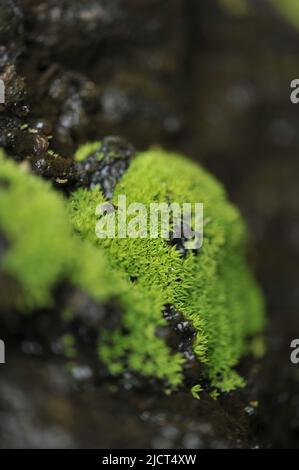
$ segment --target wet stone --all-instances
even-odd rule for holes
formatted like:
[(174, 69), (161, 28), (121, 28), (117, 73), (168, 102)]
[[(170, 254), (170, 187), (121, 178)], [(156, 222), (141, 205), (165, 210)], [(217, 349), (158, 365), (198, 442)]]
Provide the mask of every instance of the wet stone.
[(118, 329), (121, 325), (122, 313), (121, 308), (116, 301), (109, 301), (108, 303), (102, 304), (97, 303), (85, 294), (75, 291), (74, 295), (70, 298), (67, 308), (69, 308), (72, 313), (73, 317), (71, 324), (73, 330), (76, 331), (79, 336), (86, 339), (87, 343), (89, 342), (89, 338), (93, 337), (97, 338), (101, 330), (114, 331)]
[(171, 246), (175, 246), (176, 249), (180, 254), (182, 258), (185, 258), (192, 252), (196, 254), (198, 253), (198, 249), (189, 247), (190, 242), (195, 240), (194, 234), (188, 225), (182, 221), (181, 221), (180, 225), (175, 225), (170, 233), (169, 242)]
[(188, 360), (194, 359), (194, 354), (192, 350), (192, 346), (194, 338), (196, 333), (193, 327), (190, 322), (184, 320), (183, 315), (179, 312), (172, 306), (166, 306), (163, 313), (164, 317), (167, 321), (172, 331), (173, 334), (167, 335), (166, 339), (168, 344), (171, 348), (183, 353)]
[(78, 187), (85, 187), (92, 188), (96, 186), (100, 186), (106, 198), (110, 199), (112, 197), (114, 189), (117, 183), (121, 178), (129, 166), (131, 160), (135, 153), (134, 147), (123, 139), (118, 137), (107, 137), (103, 139), (98, 151), (87, 157), (83, 162), (79, 162), (75, 164), (75, 185)]

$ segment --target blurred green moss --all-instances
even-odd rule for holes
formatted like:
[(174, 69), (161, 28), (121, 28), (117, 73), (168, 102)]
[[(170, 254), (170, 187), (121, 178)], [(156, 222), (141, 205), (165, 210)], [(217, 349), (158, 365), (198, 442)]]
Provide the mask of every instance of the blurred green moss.
[[(297, 28), (299, 28), (299, 5), (298, 0), (264, 0), (264, 3), (268, 3), (270, 6), (274, 7), (277, 12), (286, 20), (290, 23)], [(238, 17), (246, 16), (255, 10), (251, 4), (250, 0), (219, 0), (220, 5), (227, 11), (231, 14)]]
[(299, 28), (299, 5), (298, 0), (270, 0), (270, 1), (279, 13), (288, 20), (291, 24), (297, 28)]

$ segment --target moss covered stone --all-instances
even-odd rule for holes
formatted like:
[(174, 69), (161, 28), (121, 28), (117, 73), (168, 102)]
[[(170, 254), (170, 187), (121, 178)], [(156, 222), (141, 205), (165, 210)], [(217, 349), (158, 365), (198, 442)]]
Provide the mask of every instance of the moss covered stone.
[[(203, 378), (208, 378), (212, 386), (227, 391), (243, 385), (244, 381), (234, 370), (240, 359), (249, 349), (249, 339), (261, 331), (264, 323), (263, 302), (260, 293), (247, 268), (245, 260), (246, 230), (239, 213), (228, 201), (224, 189), (207, 172), (181, 156), (166, 153), (156, 148), (135, 157), (116, 186), (111, 202), (117, 207), (118, 195), (126, 195), (128, 202), (140, 202), (147, 206), (153, 202), (204, 203), (204, 244), (200, 250), (187, 250), (184, 257), (177, 246), (162, 238), (97, 239), (95, 232), (96, 218), (95, 212), (98, 204), (106, 201), (100, 187), (78, 189), (66, 200), (52, 188), (50, 184), (29, 173), (23, 165), (18, 166), (0, 153), (0, 227), (1, 239), (5, 240), (5, 249), (1, 251), (0, 270), (15, 280), (19, 286), (18, 295), (14, 298), (15, 308), (28, 313), (54, 304), (55, 288), (64, 281), (84, 293), (98, 304), (116, 300), (121, 310), (120, 322), (114, 329), (104, 328), (99, 337), (98, 354), (112, 375), (120, 375), (128, 371), (161, 381), (168, 390), (173, 390), (182, 384), (192, 361), (201, 364), (201, 372), (191, 378), (192, 391), (202, 389), (197, 384)], [(169, 327), (176, 334), (181, 335), (177, 347), (169, 343)]]
[(229, 203), (223, 187), (204, 170), (179, 155), (169, 154), (158, 149), (152, 149), (136, 157), (116, 186), (112, 200), (117, 210), (118, 195), (126, 195), (127, 201), (142, 203), (148, 207), (153, 202), (204, 203), (204, 245), (198, 252), (190, 251), (184, 258), (178, 249), (163, 238), (153, 239), (148, 238), (98, 239), (95, 233), (95, 208), (106, 200), (99, 186), (91, 190), (81, 189), (72, 194), (69, 207), (70, 218), (75, 230), (81, 237), (105, 252), (113, 269), (136, 291), (141, 292), (139, 312), (131, 303), (123, 316), (123, 327), (116, 331), (104, 335), (99, 346), (100, 355), (112, 372), (120, 373), (128, 368), (143, 375), (167, 378), (171, 386), (178, 385), (182, 379), (184, 367), (188, 359), (184, 353), (171, 354), (165, 344), (161, 347), (163, 337), (159, 336), (158, 328), (167, 327), (167, 321), (163, 314), (168, 305), (174, 308), (196, 330), (192, 348), (197, 359), (203, 366), (204, 375), (208, 377), (212, 385), (224, 391), (231, 390), (244, 384), (243, 380), (234, 370), (240, 359), (249, 349), (248, 339), (262, 330), (264, 324), (263, 301), (259, 290), (246, 266), (246, 228), (237, 210)]

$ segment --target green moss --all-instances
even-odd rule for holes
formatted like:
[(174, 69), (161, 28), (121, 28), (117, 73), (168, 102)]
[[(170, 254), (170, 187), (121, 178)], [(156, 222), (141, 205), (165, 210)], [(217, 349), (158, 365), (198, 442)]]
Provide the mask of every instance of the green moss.
[(116, 188), (113, 201), (116, 205), (118, 195), (126, 194), (128, 202), (141, 202), (147, 206), (152, 202), (204, 202), (204, 245), (197, 255), (191, 252), (183, 259), (177, 250), (164, 239), (98, 239), (95, 234), (95, 207), (105, 200), (99, 188), (76, 191), (68, 202), (51, 188), (49, 184), (30, 174), (0, 154), (0, 232), (9, 241), (9, 248), (1, 259), (1, 268), (17, 280), (21, 288), (17, 306), (23, 312), (50, 305), (53, 301), (53, 289), (62, 281), (66, 280), (99, 302), (116, 299), (122, 310), (122, 326), (115, 331), (101, 332), (101, 340), (98, 347), (100, 357), (107, 365), (111, 373), (117, 375), (129, 370), (147, 377), (153, 377), (163, 381), (169, 391), (182, 384), (185, 358), (181, 353), (171, 351), (157, 331), (168, 325), (162, 314), (165, 305), (173, 305), (193, 326), (196, 331), (194, 351), (212, 385), (225, 391), (244, 385), (244, 381), (234, 370), (240, 359), (248, 350), (252, 340), (264, 326), (263, 303), (260, 293), (247, 268), (245, 260), (246, 229), (237, 210), (228, 202), (223, 188), (204, 170), (182, 157), (155, 149), (137, 156)]
[(297, 28), (299, 28), (299, 7), (298, 0), (270, 0), (279, 13), (281, 13), (291, 24)]
[(99, 141), (95, 142), (90, 142), (85, 144), (78, 148), (77, 153), (76, 151), (74, 159), (79, 162), (84, 160), (90, 155), (98, 151), (99, 153), (99, 160), (101, 159), (101, 155), (99, 151), (101, 145)]
[(192, 395), (195, 399), (200, 400), (200, 393), (203, 392), (203, 388), (202, 387), (200, 384), (196, 384), (198, 385), (194, 385), (191, 389), (191, 393)]
[(219, 395), (219, 391), (216, 389), (215, 389), (210, 392), (210, 396), (212, 399), (216, 401), (218, 399)]
[(83, 288), (99, 300), (103, 300), (117, 290), (117, 284), (113, 289), (114, 277), (107, 268), (104, 254), (73, 236), (73, 230), (67, 219), (67, 214), (65, 202), (61, 196), (55, 193), (49, 184), (24, 171), (10, 160), (5, 159), (4, 155), (0, 152), (0, 183), (0, 213), (0, 230), (8, 240), (10, 247), (3, 258), (0, 266), (18, 281), (22, 290), (19, 308), (35, 308), (49, 305), (52, 301), (51, 293), (54, 287), (63, 279), (69, 279), (72, 284)]
[[(124, 355), (126, 341), (119, 331), (110, 336), (103, 334), (103, 342), (100, 346), (101, 355), (109, 364), (111, 373), (118, 374), (129, 368), (146, 376), (156, 377), (166, 382), (174, 389), (182, 380), (181, 367), (183, 360), (180, 354), (172, 355), (163, 340), (155, 336), (155, 327), (164, 323), (161, 317), (162, 300), (151, 288), (143, 290), (132, 286), (118, 273), (111, 268), (102, 250), (94, 248), (88, 241), (81, 241), (75, 234), (68, 220), (68, 214), (65, 200), (51, 188), (50, 184), (24, 171), (0, 152), (0, 232), (9, 241), (9, 248), (0, 261), (0, 268), (17, 280), (21, 291), (16, 306), (22, 311), (28, 312), (38, 308), (51, 306), (53, 302), (53, 289), (62, 281), (66, 280), (72, 285), (87, 293), (97, 302), (105, 302), (115, 298), (123, 311), (124, 325), (130, 332), (131, 351), (126, 361), (122, 359), (120, 352)], [(86, 220), (90, 214), (87, 209)], [(137, 321), (137, 328), (132, 326)], [(82, 222), (86, 219), (83, 215)]]
[(262, 297), (245, 263), (246, 229), (238, 212), (227, 200), (225, 192), (219, 183), (201, 168), (180, 156), (168, 154), (160, 150), (155, 149), (137, 156), (116, 188), (113, 201), (116, 206), (118, 195), (126, 195), (128, 202), (140, 202), (148, 206), (151, 202), (204, 203), (204, 214), (205, 222), (204, 245), (197, 256), (191, 252), (185, 259), (163, 239), (130, 239), (98, 239), (95, 234), (95, 207), (105, 199), (98, 188), (91, 191), (79, 190), (72, 197), (70, 207), (70, 217), (76, 231), (85, 239), (105, 250), (112, 266), (126, 277), (127, 281), (138, 279), (133, 288), (138, 288), (142, 295), (143, 315), (137, 316), (135, 309), (128, 308), (123, 320), (127, 334), (120, 331), (106, 335), (99, 349), (101, 356), (113, 371), (120, 372), (125, 362), (131, 369), (148, 375), (161, 376), (165, 374), (180, 380), (178, 369), (186, 360), (182, 357), (167, 365), (167, 357), (159, 349), (159, 342), (155, 335), (157, 326), (165, 324), (161, 313), (164, 305), (170, 304), (180, 311), (197, 331), (193, 349), (199, 361), (204, 364), (206, 373), (214, 386), (226, 391), (244, 385), (244, 381), (233, 369), (248, 349), (247, 339), (263, 329), (264, 321)]

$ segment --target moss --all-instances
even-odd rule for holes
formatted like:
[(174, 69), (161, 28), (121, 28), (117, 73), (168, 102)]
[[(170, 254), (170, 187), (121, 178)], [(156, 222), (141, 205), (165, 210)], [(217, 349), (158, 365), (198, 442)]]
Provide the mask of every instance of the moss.
[(74, 158), (76, 162), (84, 161), (88, 156), (97, 152), (98, 152), (98, 156), (99, 160), (101, 159), (101, 155), (99, 151), (100, 147), (100, 143), (101, 142), (98, 141), (94, 142), (90, 142), (85, 144), (78, 148)]
[[(116, 207), (118, 195), (126, 195), (128, 202), (141, 202), (147, 206), (152, 202), (204, 202), (204, 246), (198, 251), (190, 249), (184, 258), (177, 248), (164, 239), (98, 239), (95, 234), (95, 207), (106, 200), (99, 188), (80, 189), (73, 193), (69, 202), (53, 190), (50, 184), (27, 172), (0, 154), (0, 180), (6, 184), (0, 184), (0, 231), (8, 241), (8, 248), (1, 258), (1, 269), (17, 280), (22, 289), (16, 306), (24, 312), (53, 304), (53, 289), (64, 280), (86, 293), (97, 302), (106, 302), (110, 299), (116, 299), (122, 310), (121, 326), (112, 331), (102, 331), (98, 347), (99, 355), (112, 374), (118, 375), (128, 370), (143, 376), (161, 380), (169, 391), (178, 387), (183, 381), (187, 359), (183, 352), (173, 352), (167, 344), (164, 336), (158, 333), (169, 327), (163, 312), (167, 306), (172, 306), (192, 327), (196, 334), (193, 340), (193, 350), (212, 386), (225, 391), (244, 385), (244, 381), (234, 370), (240, 359), (248, 350), (253, 337), (262, 330), (264, 322), (262, 297), (245, 264), (246, 229), (238, 212), (227, 200), (224, 190), (207, 172), (180, 156), (154, 149), (136, 157), (116, 186), (112, 201)], [(198, 384), (201, 377), (193, 377), (193, 385)]]
[(72, 228), (67, 219), (67, 213), (65, 203), (62, 197), (54, 192), (50, 185), (42, 180), (24, 171), (14, 163), (8, 160), (0, 152), (0, 180), (6, 180), (6, 185), (0, 185), (0, 229), (9, 241), (10, 247), (2, 260), (2, 268), (16, 279), (22, 288), (22, 294), (19, 300), (21, 309), (37, 308), (48, 305), (52, 302), (51, 291), (62, 279), (69, 279), (72, 284), (83, 288), (99, 300), (103, 300), (115, 291), (118, 287), (112, 288), (114, 279), (107, 268), (105, 258), (99, 250), (95, 251), (92, 247), (73, 236)]
[(299, 28), (299, 9), (298, 0), (270, 0), (279, 13), (283, 15), (291, 24), (297, 28)]
[(166, 305), (172, 305), (191, 323), (196, 331), (193, 350), (198, 360), (205, 365), (205, 372), (214, 387), (227, 391), (244, 385), (244, 380), (233, 370), (248, 349), (248, 338), (262, 330), (264, 324), (263, 301), (260, 292), (246, 266), (246, 228), (237, 210), (228, 202), (224, 189), (206, 171), (178, 155), (168, 154), (156, 148), (137, 156), (116, 187), (112, 201), (116, 207), (118, 195), (126, 195), (128, 202), (140, 202), (148, 206), (151, 202), (203, 203), (205, 228), (203, 248), (196, 254), (191, 250), (184, 259), (177, 249), (164, 239), (137, 238), (113, 239), (98, 239), (95, 234), (95, 210), (97, 205), (106, 200), (98, 187), (91, 190), (81, 189), (73, 194), (70, 204), (70, 217), (75, 229), (82, 237), (105, 251), (112, 266), (124, 276), (128, 283), (133, 279), (132, 288), (141, 292), (139, 317), (136, 305), (129, 305), (123, 318), (124, 328), (114, 333), (106, 333), (99, 347), (100, 355), (112, 372), (118, 373), (123, 370), (124, 364), (132, 370), (146, 375), (159, 377), (166, 376), (172, 377), (172, 384), (180, 382), (186, 357), (175, 355), (172, 362), (168, 360), (165, 347), (160, 349), (161, 342), (156, 336), (157, 326), (166, 325), (161, 312)]
[[(118, 273), (111, 269), (104, 253), (99, 249), (94, 248), (88, 241), (82, 241), (75, 235), (69, 222), (65, 200), (53, 190), (50, 184), (27, 172), (23, 171), (21, 167), (9, 160), (0, 151), (0, 178), (5, 184), (0, 185), (0, 232), (4, 234), (9, 242), (9, 248), (1, 259), (0, 269), (13, 276), (18, 282), (21, 290), (16, 307), (23, 312), (29, 312), (42, 307), (47, 307), (53, 305), (53, 290), (60, 282), (65, 281), (85, 292), (97, 302), (105, 302), (111, 299), (116, 299), (124, 313), (124, 328), (131, 332), (130, 337), (131, 351), (125, 363), (119, 356), (126, 346), (126, 338), (119, 332), (103, 335), (103, 343), (100, 347), (102, 357), (109, 364), (111, 373), (118, 374), (129, 368), (144, 375), (160, 379), (174, 389), (182, 380), (181, 368), (183, 360), (180, 354), (172, 355), (170, 350), (161, 338), (155, 336), (155, 327), (164, 323), (161, 313), (162, 301), (153, 289), (140, 289), (131, 285)], [(138, 318), (137, 327), (132, 327), (135, 322)]]

